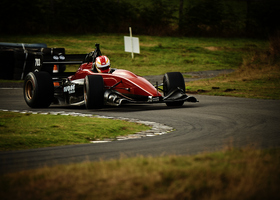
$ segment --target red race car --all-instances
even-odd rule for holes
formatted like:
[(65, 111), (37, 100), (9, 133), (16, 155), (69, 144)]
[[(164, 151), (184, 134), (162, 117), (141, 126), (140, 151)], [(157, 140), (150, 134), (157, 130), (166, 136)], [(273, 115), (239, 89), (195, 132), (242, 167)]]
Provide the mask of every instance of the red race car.
[[(166, 103), (167, 106), (182, 106), (185, 101), (192, 102), (198, 102), (196, 98), (191, 96), (187, 96), (185, 92), (185, 84), (183, 76), (180, 72), (174, 72), (166, 73), (163, 77), (163, 82), (160, 84), (153, 85), (144, 78), (137, 75), (129, 71), (121, 69), (111, 69), (106, 56), (101, 56), (101, 52), (97, 43), (96, 50), (88, 54), (76, 72), (71, 74), (67, 73), (61, 73), (57, 74), (44, 71), (35, 70), (34, 72), (30, 72), (25, 78), (23, 92), (24, 90), (24, 98), (28, 106), (35, 108), (44, 108), (48, 107), (52, 104), (71, 105), (84, 105), (89, 109), (101, 108), (106, 105), (118, 106), (125, 103)], [(74, 64), (70, 62), (62, 61), (68, 56), (61, 56), (59, 62), (56, 55), (54, 62), (48, 62), (48, 64)], [(103, 64), (99, 62), (103, 62), (108, 67), (97, 71), (96, 65)]]

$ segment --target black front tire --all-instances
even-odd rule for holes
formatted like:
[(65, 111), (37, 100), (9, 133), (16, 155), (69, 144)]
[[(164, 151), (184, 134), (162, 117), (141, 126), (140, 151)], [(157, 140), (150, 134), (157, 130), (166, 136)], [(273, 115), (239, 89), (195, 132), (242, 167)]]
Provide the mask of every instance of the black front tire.
[(87, 109), (95, 109), (102, 108), (104, 103), (103, 104), (104, 94), (104, 84), (103, 77), (99, 75), (88, 75), (87, 77), (86, 75), (84, 86), (84, 95), (85, 105)]
[[(183, 76), (180, 72), (168, 72), (170, 73), (166, 73), (163, 78), (163, 88), (164, 96), (166, 96), (175, 89), (178, 88), (180, 88), (185, 94), (185, 82)], [(167, 102), (166, 105), (169, 106), (182, 106), (184, 103), (184, 101), (177, 101), (175, 102)]]
[(31, 72), (27, 74), (25, 78), (23, 92), (25, 101), (29, 107), (34, 108), (45, 108), (49, 107), (53, 100), (54, 94), (54, 88), (52, 78), (50, 74), (46, 72)]

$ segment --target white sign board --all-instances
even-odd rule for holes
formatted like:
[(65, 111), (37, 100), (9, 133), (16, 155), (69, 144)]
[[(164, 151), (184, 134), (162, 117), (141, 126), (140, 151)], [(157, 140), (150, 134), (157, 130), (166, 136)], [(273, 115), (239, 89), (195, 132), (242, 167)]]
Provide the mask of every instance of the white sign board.
[[(132, 47), (133, 49), (133, 53), (137, 53), (140, 54), (140, 50), (139, 39), (138, 37), (134, 37), (124, 36), (124, 40), (125, 52), (132, 52)], [(132, 45), (131, 43), (132, 41)]]

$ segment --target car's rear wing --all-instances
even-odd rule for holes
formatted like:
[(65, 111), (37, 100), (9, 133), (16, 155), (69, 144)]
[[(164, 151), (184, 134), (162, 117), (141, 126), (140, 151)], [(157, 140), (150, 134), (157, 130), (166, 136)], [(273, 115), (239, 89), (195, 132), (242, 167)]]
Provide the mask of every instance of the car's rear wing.
[(40, 71), (46, 71), (51, 74), (64, 73), (65, 69), (66, 69), (66, 65), (72, 65), (74, 64), (79, 65), (83, 63), (87, 54), (70, 54), (66, 55), (60, 54), (59, 55), (55, 55), (49, 56), (51, 55), (45, 56), (43, 55), (40, 59), (40, 60), (35, 61), (35, 69), (39, 70)]
[(99, 44), (96, 44), (96, 49), (88, 54), (65, 54), (65, 48), (47, 48), (47, 45), (42, 43), (31, 44), (17, 43), (0, 43), (0, 58), (1, 62), (0, 69), (0, 79), (17, 79), (15, 80), (23, 79), (29, 72), (37, 70), (40, 71), (46, 71), (53, 75), (57, 75), (57, 73), (65, 73), (66, 65), (72, 65), (74, 64), (79, 65), (85, 62), (93, 62), (97, 56), (101, 56), (101, 52), (99, 48)]
[(90, 62), (94, 62), (96, 57), (102, 55), (99, 46), (99, 44), (95, 44), (96, 49), (93, 51), (87, 54), (74, 54), (52, 53), (47, 55), (43, 55), (42, 60), (42, 65), (37, 66), (39, 71), (46, 71), (54, 75), (58, 75), (57, 73), (61, 74), (65, 71), (66, 67), (65, 65), (78, 64), (86, 63)]
[(43, 56), (43, 63), (41, 64), (44, 64), (49, 65), (47, 64), (53, 65), (58, 64), (62, 65), (71, 64), (82, 64), (87, 54), (69, 54), (67, 55), (61, 55), (47, 56)]

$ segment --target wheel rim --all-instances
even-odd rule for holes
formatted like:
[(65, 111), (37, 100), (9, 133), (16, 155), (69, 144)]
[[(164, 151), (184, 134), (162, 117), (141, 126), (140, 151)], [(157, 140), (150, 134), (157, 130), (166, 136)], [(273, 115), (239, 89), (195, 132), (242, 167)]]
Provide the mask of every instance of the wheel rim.
[(34, 94), (34, 88), (33, 84), (31, 80), (28, 80), (25, 85), (25, 95), (27, 99), (31, 100), (33, 98)]

